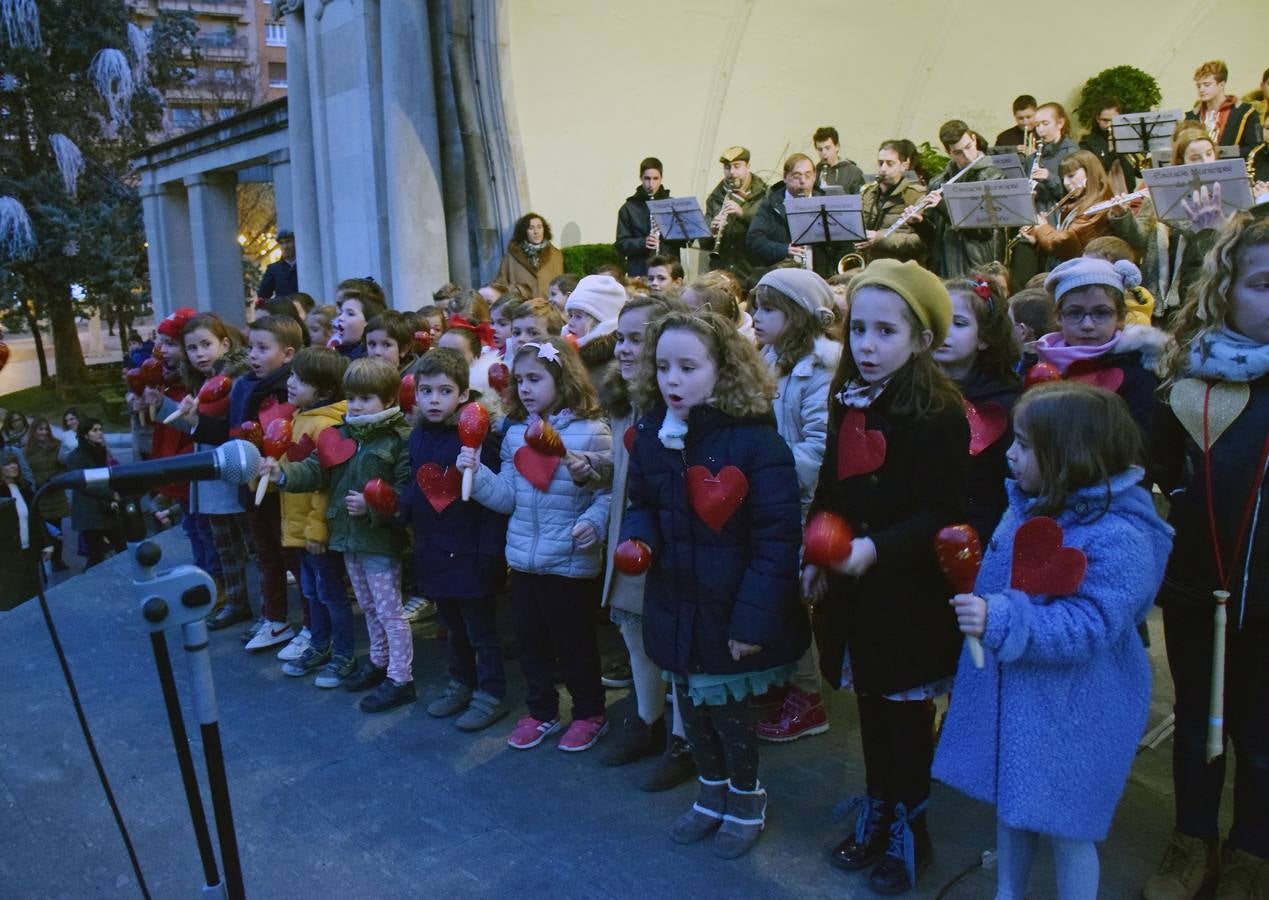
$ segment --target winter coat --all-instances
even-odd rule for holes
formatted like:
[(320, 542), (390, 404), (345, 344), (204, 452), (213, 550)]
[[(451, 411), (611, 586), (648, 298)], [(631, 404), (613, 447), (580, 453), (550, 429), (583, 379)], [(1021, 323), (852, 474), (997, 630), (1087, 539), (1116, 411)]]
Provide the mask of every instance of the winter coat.
[(298, 462), (280, 461), (285, 480), (280, 485), (282, 490), (291, 493), (306, 493), (326, 489), (329, 497), (326, 516), (330, 531), (329, 548), (336, 551), (394, 557), (403, 555), (406, 550), (407, 538), (405, 530), (396, 525), (395, 517), (370, 510), (363, 516), (350, 516), (344, 501), (349, 491), (361, 492), (368, 481), (377, 477), (389, 483), (400, 497), (412, 475), (406, 445), (410, 428), (397, 407), (390, 407), (384, 412), (357, 417), (358, 423), (343, 422), (334, 428), (340, 436), (355, 441), (357, 450), (345, 461), (323, 469), (316, 450), (305, 460)]
[(627, 442), (633, 445), (637, 416), (632, 408), (622, 415), (612, 415), (610, 420), (613, 438), (610, 504), (606, 539), (607, 543), (606, 564), (602, 595), (604, 604), (625, 612), (643, 615), (646, 574), (626, 575), (617, 571), (612, 561), (613, 554), (620, 543), (620, 536), (628, 503), (628, 477), (630, 458)]
[[(749, 259), (756, 267), (765, 268), (775, 266), (789, 257), (789, 248), (792, 238), (786, 212), (787, 190), (785, 182), (781, 181), (772, 186), (756, 211), (745, 238), (745, 245)], [(837, 260), (846, 253), (850, 252), (851, 244), (847, 242), (811, 243), (813, 268), (821, 276), (827, 278), (835, 274)], [(817, 187), (812, 190), (812, 196), (822, 196), (824, 192)]]
[(816, 172), (816, 185), (822, 189), (830, 185), (840, 186), (845, 194), (859, 194), (865, 182), (863, 172), (851, 159), (839, 159), (838, 163), (831, 166), (824, 162), (817, 163)]
[[(933, 776), (978, 800), (997, 805), (997, 817), (1010, 827), (1076, 840), (1104, 840), (1148, 718), (1152, 670), (1136, 629), (1148, 613), (1172, 543), (1172, 530), (1157, 517), (1149, 492), (1139, 486), (1142, 470), (1133, 468), (1102, 483), (1072, 493), (1067, 509), (1057, 516), (1065, 546), (1077, 548), (1087, 556), (1087, 572), (1075, 593), (1066, 596), (1030, 595), (1010, 587), (1014, 538), (1032, 500), (1009, 481), (1009, 508), (986, 550), (974, 592), (988, 600), (986, 629), (982, 641), (987, 663), (977, 670), (966, 651), (961, 656), (952, 699), (934, 762)], [(1110, 488), (1110, 509), (1099, 517)]]
[[(1229, 577), (1229, 621), (1236, 625), (1246, 621), (1269, 622), (1269, 518), (1263, 513), (1241, 547), (1234, 550), (1269, 427), (1269, 375), (1249, 383), (1250, 396), (1242, 412), (1211, 447), (1212, 492), (1217, 499), (1214, 509), (1217, 529)], [(1212, 591), (1220, 587), (1208, 519), (1208, 497), (1202, 451), (1167, 405), (1159, 413), (1151, 456), (1154, 479), (1170, 498), (1169, 522), (1176, 530), (1176, 538), (1158, 605), (1213, 609)], [(1269, 478), (1261, 485), (1260, 500), (1262, 509), (1269, 511)]]
[(1109, 211), (1108, 220), (1112, 233), (1128, 242), (1142, 257), (1143, 284), (1157, 300), (1153, 315), (1169, 320), (1186, 300), (1201, 271), (1202, 260), (1214, 237), (1214, 228), (1195, 234), (1183, 223), (1164, 224), (1158, 220), (1153, 203), (1147, 197), (1135, 214), (1118, 209)]
[[(944, 200), (926, 212), (918, 230), (931, 249), (930, 260), (931, 267), (944, 278), (958, 278), (980, 271), (986, 264), (1004, 258), (1004, 230), (987, 228), (973, 229), (953, 229), (948, 202)], [(1003, 179), (1003, 172), (985, 160), (963, 175), (957, 183), (977, 183)], [(931, 178), (929, 185), (930, 192), (937, 190), (958, 172), (958, 167), (950, 162), (945, 170)]]
[[(788, 375), (779, 376), (773, 406), (778, 432), (792, 450), (799, 485), (801, 513), (804, 521), (813, 498), (820, 473), (828, 430), (829, 387), (842, 353), (842, 344), (825, 337), (815, 339), (812, 352), (798, 360)], [(769, 362), (774, 362), (774, 354), (769, 347), (764, 353)]]
[[(662, 408), (642, 417), (636, 427), (628, 481), (629, 501), (620, 539), (640, 538), (652, 549), (652, 565), (646, 576), (643, 616), (644, 645), (649, 657), (661, 668), (679, 674), (726, 674), (760, 671), (799, 660), (809, 645), (809, 620), (799, 598), (798, 557), (801, 539), (797, 479), (791, 451), (775, 430), (772, 418), (738, 419), (703, 404), (690, 409), (684, 450), (667, 449), (657, 435), (666, 411)], [(716, 475), (734, 466), (747, 482), (747, 493), (717, 532), (693, 510), (688, 497), (688, 472), (697, 465)], [(729, 640), (760, 646), (759, 652), (733, 660), (727, 646)]]
[(257, 290), (257, 297), (267, 300), (275, 296), (284, 297), (299, 292), (297, 263), (284, 260), (279, 260), (267, 266)]
[[(749, 191), (741, 206), (741, 213), (729, 217), (719, 237), (700, 239), (700, 247), (711, 251), (710, 264), (711, 269), (727, 269), (742, 277), (754, 271), (746, 247), (747, 234), (757, 212), (769, 190), (767, 183), (756, 175), (752, 175)], [(725, 181), (721, 180), (706, 198), (705, 216), (708, 223), (720, 212), (728, 194)]]
[[(1219, 130), (1219, 139), (1216, 143), (1220, 146), (1239, 146), (1241, 158), (1246, 159), (1253, 148), (1264, 140), (1261, 122), (1257, 110), (1249, 103), (1239, 103), (1235, 95), (1226, 95), (1217, 114), (1223, 123)], [(1203, 122), (1199, 104), (1193, 109), (1184, 114), (1186, 120)]]
[[(452, 599), (476, 599), (494, 596), (502, 589), (506, 571), (505, 552), (507, 517), (476, 502), (463, 502), (459, 496), (438, 512), (420, 488), (416, 476), (423, 465), (434, 464), (460, 478), (455, 462), (462, 447), (455, 422), (432, 424), (424, 421), (410, 433), (409, 460), (411, 475), (399, 504), (399, 515), (413, 526), (414, 579), (417, 593), (433, 598)], [(491, 433), (481, 446), (481, 462), (495, 473), (500, 466), (497, 440)]]
[(1135, 189), (1140, 173), (1133, 161), (1131, 154), (1114, 153), (1111, 146), (1111, 137), (1109, 133), (1095, 128), (1078, 141), (1079, 148), (1093, 153), (1102, 164), (1108, 175), (1112, 172), (1113, 166), (1118, 163), (1123, 176), (1126, 189), (1131, 192)]
[[(1058, 228), (1048, 222), (1036, 225), (1032, 233), (1036, 240), (1035, 245), (1037, 251), (1046, 255), (1048, 264), (1051, 269), (1056, 263), (1081, 256), (1086, 245), (1093, 239), (1110, 233), (1107, 210), (1088, 216), (1078, 216), (1074, 214), (1079, 201), (1058, 206), (1055, 215), (1062, 227)], [(1104, 196), (1095, 198), (1094, 202), (1110, 199), (1108, 190)]]
[(818, 605), (828, 617), (820, 646), (822, 672), (833, 686), (841, 685), (844, 654), (849, 649), (855, 691), (869, 695), (896, 693), (952, 676), (962, 640), (949, 601), (953, 593), (935, 560), (934, 539), (941, 527), (965, 521), (969, 432), (964, 410), (958, 406), (916, 417), (891, 415), (889, 391), (884, 391), (864, 413), (865, 429), (885, 437), (884, 460), (876, 470), (839, 479), (839, 444), (846, 431), (847, 417), (838, 400), (831, 401), (829, 436), (811, 514), (822, 508), (843, 516), (857, 538), (871, 538), (876, 548), (877, 562), (860, 578), (829, 574), (828, 596)]
[[(651, 229), (651, 217), (647, 205), (649, 198), (640, 186), (624, 203), (618, 214), (614, 247), (623, 259), (628, 276), (646, 275), (648, 259), (654, 254), (645, 244)], [(678, 259), (678, 252), (685, 242), (662, 239), (660, 253), (674, 259)], [(662, 185), (651, 199), (660, 200), (669, 199), (671, 195), (668, 189)]]
[(1015, 376), (1005, 379), (993, 378), (974, 369), (960, 386), (967, 402), (978, 407), (994, 404), (1000, 407), (1005, 415), (1004, 431), (993, 441), (983, 448), (974, 448), (972, 438), (968, 474), (968, 521), (976, 530), (982, 541), (986, 542), (994, 530), (1007, 505), (1005, 481), (1009, 474), (1009, 469), (1005, 456), (1013, 441), (1012, 410), (1022, 391), (1021, 381)]
[(880, 182), (872, 182), (864, 187), (861, 196), (864, 229), (878, 232), (878, 240), (869, 250), (869, 259), (890, 258), (902, 260), (915, 260), (923, 264), (927, 255), (927, 247), (924, 239), (907, 223), (882, 241), (880, 235), (898, 220), (905, 209), (921, 200), (928, 191), (924, 186), (913, 180), (904, 177), (894, 189), (883, 192)]
[[(118, 503), (110, 488), (72, 490), (71, 513), (72, 527), (76, 532), (97, 531), (112, 531), (122, 527)], [(100, 468), (107, 465), (104, 447), (99, 454), (83, 446), (87, 439), (81, 439), (81, 446), (67, 459), (67, 470)]]
[[(12, 445), (7, 445), (0, 440), (0, 447), (4, 447), (12, 451), (17, 460), (22, 478), (29, 484), (35, 484), (35, 477), (25, 452), (20, 446)], [(68, 447), (65, 440), (59, 450), (59, 459), (64, 463), (68, 460), (70, 455), (78, 448), (78, 436), (73, 432), (69, 432), (70, 440), (73, 441), (73, 446)]]
[(28, 547), (24, 551), (20, 542), (20, 526), (17, 504), (8, 487), (0, 484), (0, 534), (12, 535), (13, 543), (0, 549), (7, 563), (3, 580), (0, 584), (0, 612), (12, 609), (38, 593), (42, 576), (40, 565), (44, 548), (52, 547), (52, 540), (37, 506), (33, 504), (34, 493), (29, 487), (29, 482), (19, 482), (17, 487), (27, 510)]
[[(507, 564), (515, 571), (578, 578), (594, 578), (600, 574), (603, 558), (602, 542), (583, 550), (576, 547), (572, 535), (573, 528), (582, 521), (591, 524), (599, 535), (603, 536), (609, 508), (609, 491), (575, 484), (562, 460), (554, 471), (546, 491), (538, 490), (516, 467), (515, 456), (525, 445), (526, 423), (512, 422), (502, 441), (500, 471), (482, 467), (476, 471), (471, 499), (502, 514), (509, 514), (506, 547)], [(607, 423), (599, 419), (575, 419), (570, 410), (561, 410), (548, 418), (559, 433), (566, 451), (593, 455), (594, 461), (604, 465), (611, 454), (612, 435)]]
[[(327, 518), (329, 492), (316, 490), (309, 493), (281, 492), (280, 499), (283, 547), (303, 548), (309, 542), (327, 545), (331, 537)], [(315, 445), (321, 432), (330, 427), (337, 427), (343, 420), (346, 413), (346, 401), (341, 401), (295, 412), (292, 421), (292, 441), (297, 444), (307, 437)]]
[[(164, 425), (160, 417), (154, 421), (151, 453), (153, 458), (162, 459), (193, 452), (195, 443), (191, 435), (179, 427)], [(179, 481), (156, 487), (157, 492), (183, 505), (188, 504), (189, 482)], [(189, 394), (183, 384), (177, 383), (163, 387), (163, 394), (178, 403)]]
[[(1059, 171), (1060, 162), (1067, 156), (1079, 149), (1075, 141), (1068, 136), (1055, 143), (1045, 144), (1040, 153), (1040, 167), (1048, 171), (1048, 178), (1037, 183), (1035, 193), (1035, 204), (1037, 209), (1047, 209), (1053, 207), (1067, 192)], [(1025, 158), (1023, 170), (1029, 174), (1035, 164), (1035, 153)]]
[(494, 280), (508, 286), (520, 286), (525, 289), (530, 297), (546, 298), (550, 281), (564, 273), (564, 260), (561, 250), (552, 244), (547, 244), (540, 253), (536, 267), (531, 263), (528, 256), (519, 242), (512, 242), (508, 246), (495, 275)]
[[(26, 454), (34, 479), (31, 483), (37, 488), (56, 475), (66, 470), (65, 464), (59, 460), (60, 445), (55, 441), (47, 445), (41, 445), (34, 441), (30, 441), (26, 449)], [(39, 502), (39, 513), (44, 519), (56, 522), (72, 514), (66, 490), (51, 490), (42, 495)]]

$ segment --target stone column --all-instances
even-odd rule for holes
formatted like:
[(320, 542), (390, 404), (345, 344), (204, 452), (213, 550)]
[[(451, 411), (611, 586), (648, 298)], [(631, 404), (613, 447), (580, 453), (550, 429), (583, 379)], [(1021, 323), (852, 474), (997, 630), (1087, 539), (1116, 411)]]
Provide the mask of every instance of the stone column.
[(193, 270), (198, 309), (215, 312), (231, 324), (245, 325), (245, 300), (241, 250), (237, 240), (238, 222), (236, 179), (232, 174), (201, 173), (183, 179), (188, 190), (193, 254)]
[(289, 150), (284, 149), (271, 154), (269, 158), (269, 169), (274, 191), (277, 230), (294, 230), (294, 217), (291, 167)]
[(154, 181), (152, 173), (146, 173), (140, 189), (146, 237), (151, 296), (156, 318), (164, 316), (179, 306), (196, 306), (188, 201), (184, 190), (178, 185), (163, 185)]
[(297, 5), (286, 17), (287, 34), (288, 112), (288, 126), (291, 211), (289, 222), (295, 234), (299, 284), (302, 290), (323, 301), (328, 299), (324, 274), (314, 146), (314, 127), (311, 103), (307, 24), (303, 8)]

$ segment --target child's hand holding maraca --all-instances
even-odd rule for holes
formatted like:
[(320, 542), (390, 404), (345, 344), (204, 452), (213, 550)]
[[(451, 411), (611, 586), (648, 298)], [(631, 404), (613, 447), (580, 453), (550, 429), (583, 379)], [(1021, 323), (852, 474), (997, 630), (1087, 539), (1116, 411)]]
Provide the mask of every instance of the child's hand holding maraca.
[(973, 638), (981, 638), (985, 632), (987, 611), (987, 601), (975, 594), (957, 594), (949, 601), (956, 611), (958, 626), (962, 633)]
[(876, 561), (877, 557), (875, 545), (870, 538), (856, 538), (851, 541), (851, 551), (848, 557), (836, 567), (841, 574), (858, 577), (863, 575)]
[(271, 481), (275, 483), (281, 480), (282, 470), (279, 461), (267, 456), (262, 456), (259, 462), (259, 466), (257, 472), (257, 476), (263, 484)]
[(367, 516), (368, 508), (363, 492), (349, 490), (345, 498), (345, 503), (346, 509), (350, 516)]
[(472, 447), (464, 447), (460, 449), (455, 465), (460, 471), (469, 471), (474, 472), (479, 469), (481, 463), (479, 457), (479, 449)]

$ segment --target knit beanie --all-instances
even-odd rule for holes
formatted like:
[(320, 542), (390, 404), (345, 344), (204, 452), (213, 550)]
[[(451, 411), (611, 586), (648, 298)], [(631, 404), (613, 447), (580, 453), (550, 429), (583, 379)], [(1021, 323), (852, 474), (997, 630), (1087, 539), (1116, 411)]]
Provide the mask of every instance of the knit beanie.
[(947, 335), (953, 314), (951, 299), (941, 280), (933, 273), (911, 260), (902, 262), (892, 259), (879, 259), (870, 263), (850, 283), (851, 294), (866, 286), (882, 287), (896, 293), (904, 300), (923, 328), (932, 332), (931, 348), (940, 348)]
[(823, 325), (829, 324), (832, 320), (832, 311), (834, 307), (834, 295), (828, 283), (820, 276), (814, 272), (803, 268), (787, 267), (774, 269), (764, 274), (756, 287), (768, 286), (800, 306)]
[(193, 308), (183, 307), (175, 310), (160, 321), (156, 329), (160, 333), (171, 339), (180, 341), (184, 325), (197, 313)]
[(565, 312), (581, 311), (588, 314), (600, 323), (616, 319), (628, 298), (626, 291), (616, 279), (609, 275), (597, 275), (584, 276), (566, 299)]
[(1102, 285), (1112, 288), (1122, 294), (1142, 283), (1141, 273), (1137, 266), (1128, 260), (1119, 260), (1113, 263), (1098, 258), (1079, 257), (1063, 262), (1053, 269), (1045, 280), (1044, 288), (1054, 295), (1056, 304), (1060, 307), (1063, 295), (1076, 288), (1092, 285)]

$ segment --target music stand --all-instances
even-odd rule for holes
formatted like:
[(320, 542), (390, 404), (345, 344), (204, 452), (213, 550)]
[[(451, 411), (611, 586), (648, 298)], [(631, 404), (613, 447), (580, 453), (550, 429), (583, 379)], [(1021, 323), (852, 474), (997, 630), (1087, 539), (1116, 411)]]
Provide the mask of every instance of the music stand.
[(803, 198), (786, 197), (785, 209), (792, 245), (863, 241), (866, 235), (862, 215), (862, 197), (856, 194), (814, 196)]
[(1216, 149), (1218, 159), (1228, 159), (1241, 158), (1242, 154), (1242, 148), (1237, 145), (1218, 145)]
[(1158, 218), (1164, 221), (1183, 222), (1189, 219), (1183, 203), (1194, 191), (1217, 184), (1221, 185), (1221, 202), (1223, 215), (1228, 216), (1237, 211), (1249, 209), (1254, 205), (1244, 161), (1239, 158), (1198, 164), (1174, 166), (1145, 170), (1143, 174)]
[(1112, 150), (1118, 154), (1151, 152), (1157, 150), (1170, 149), (1172, 135), (1184, 114), (1180, 109), (1150, 112), (1121, 114), (1113, 118), (1110, 139)]
[(1030, 180), (1023, 177), (970, 183), (958, 182), (942, 188), (944, 198), (948, 204), (951, 227), (955, 229), (992, 229), (1004, 227), (1029, 226), (1036, 224), (1036, 214)]
[(1019, 178), (1025, 178), (1027, 174), (1017, 153), (1002, 153), (988, 155), (989, 164), (1002, 172), (1005, 180)]
[(664, 241), (683, 241), (714, 236), (707, 224), (699, 203), (694, 197), (681, 197), (648, 201), (647, 205), (650, 215), (655, 219)]

